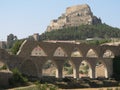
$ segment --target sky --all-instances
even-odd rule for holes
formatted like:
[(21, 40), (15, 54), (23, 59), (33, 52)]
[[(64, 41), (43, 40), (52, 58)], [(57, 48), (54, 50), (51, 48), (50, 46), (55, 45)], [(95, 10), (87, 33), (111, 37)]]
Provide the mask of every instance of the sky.
[(11, 34), (11, 33), (17, 36), (18, 38), (19, 39), (27, 37), (30, 35), (32, 35), (35, 33), (40, 33), (38, 34), (44, 33), (51, 20), (56, 19), (63, 13), (65, 13), (66, 8), (71, 6), (83, 4), (87, 4), (91, 7), (91, 11), (92, 11), (94, 15), (102, 19), (102, 22), (112, 26), (120, 28), (120, 0), (0, 0), (0, 41), (6, 41), (7, 37), (7, 35)]

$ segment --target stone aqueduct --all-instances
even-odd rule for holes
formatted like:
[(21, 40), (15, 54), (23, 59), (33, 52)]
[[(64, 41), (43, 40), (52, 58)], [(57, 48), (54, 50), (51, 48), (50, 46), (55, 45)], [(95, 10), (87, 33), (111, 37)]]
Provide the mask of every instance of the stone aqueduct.
[[(89, 65), (91, 70), (90, 71), (90, 78), (96, 78), (95, 72), (95, 68), (98, 61), (102, 62), (105, 67), (105, 77), (108, 78), (112, 76), (113, 72), (112, 61), (114, 56), (116, 56), (120, 55), (120, 46), (116, 46), (100, 45), (102, 46), (94, 45), (81, 44), (69, 43), (61, 43), (55, 42), (57, 43), (42, 42), (28, 41), (24, 41), (17, 55), (10, 55), (5, 51), (2, 49), (0, 49), (0, 62), (1, 62), (7, 65), (10, 70), (16, 67), (23, 73), (29, 75), (29, 76), (40, 77), (38, 78), (42, 77), (42, 69), (45, 64), (48, 60), (50, 60), (55, 64), (56, 68), (56, 77), (58, 78), (62, 78), (63, 76), (63, 66), (66, 60), (70, 61), (72, 63), (73, 69), (73, 77), (75, 78), (79, 78), (79, 68), (82, 61), (85, 60)], [(112, 54), (110, 55), (106, 54), (106, 51), (108, 51)], [(95, 52), (91, 54), (88, 54), (89, 51)], [(76, 57), (76, 51), (78, 55)], [(79, 55), (78, 53), (79, 51)]]

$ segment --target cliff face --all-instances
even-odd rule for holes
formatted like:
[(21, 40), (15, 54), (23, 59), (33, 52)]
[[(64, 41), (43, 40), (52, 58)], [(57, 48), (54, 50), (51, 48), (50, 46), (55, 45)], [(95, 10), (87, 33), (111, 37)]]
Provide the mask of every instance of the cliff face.
[(54, 30), (65, 28), (67, 27), (78, 26), (82, 24), (86, 25), (87, 23), (88, 25), (101, 23), (101, 20), (99, 19), (95, 16), (93, 14), (91, 11), (90, 7), (86, 4), (83, 5), (78, 5), (69, 7), (65, 10), (67, 11), (59, 17), (57, 18), (59, 19), (52, 20), (49, 26), (48, 26), (46, 31), (49, 31), (47, 32)]

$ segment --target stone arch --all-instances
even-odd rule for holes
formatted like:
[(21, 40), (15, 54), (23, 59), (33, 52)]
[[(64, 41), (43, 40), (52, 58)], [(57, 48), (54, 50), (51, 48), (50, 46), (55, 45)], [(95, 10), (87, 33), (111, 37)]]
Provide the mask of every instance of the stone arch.
[(98, 60), (98, 62), (96, 62), (95, 72), (95, 76), (96, 78), (100, 77), (104, 78), (108, 78), (108, 73), (107, 66), (103, 60)]
[(74, 48), (71, 54), (71, 57), (83, 57), (83, 56), (80, 50), (78, 49), (80, 48)]
[(73, 77), (74, 76), (74, 72), (73, 71), (74, 65), (70, 60), (66, 60), (64, 63), (62, 70), (63, 72), (63, 77)]
[(90, 48), (87, 53), (86, 56), (87, 57), (98, 57), (98, 53), (95, 51), (97, 50), (95, 50), (91, 48)]
[[(90, 62), (86, 60), (83, 60), (80, 65), (79, 68), (79, 75), (80, 79), (82, 77), (87, 77), (93, 78), (93, 77), (92, 73), (93, 75), (92, 70), (92, 66)], [(82, 74), (80, 74), (80, 69), (83, 64), (87, 64), (88, 68), (89, 67), (87, 71), (87, 72), (86, 76), (85, 74), (82, 76)]]
[(47, 60), (43, 66), (42, 69), (42, 76), (56, 76), (56, 71), (57, 67), (56, 63), (52, 60)]
[(34, 77), (38, 77), (38, 71), (37, 66), (32, 60), (28, 59), (26, 60), (21, 64), (20, 69), (21, 73), (25, 75)]
[(32, 56), (47, 56), (47, 55), (42, 48), (38, 45), (39, 46), (37, 46), (32, 50), (31, 55)]
[(103, 58), (114, 58), (115, 56), (115, 55), (111, 50), (107, 49), (108, 50), (105, 50), (103, 54)]
[(68, 56), (64, 49), (60, 47), (57, 47), (57, 48), (54, 53), (53, 56), (60, 57), (67, 57)]

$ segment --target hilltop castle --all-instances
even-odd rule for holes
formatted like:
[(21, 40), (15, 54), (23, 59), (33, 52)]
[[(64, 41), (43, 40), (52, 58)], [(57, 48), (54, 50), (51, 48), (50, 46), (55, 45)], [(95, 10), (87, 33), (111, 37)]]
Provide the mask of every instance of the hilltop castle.
[(86, 4), (82, 4), (84, 5), (78, 5), (69, 7), (65, 10), (67, 11), (59, 17), (57, 18), (59, 19), (56, 19), (52, 20), (49, 26), (48, 26), (46, 31), (50, 32), (48, 31), (50, 31), (64, 28), (69, 27), (83, 25), (81, 24), (87, 25), (88, 23), (88, 25), (101, 23), (101, 20), (95, 16), (93, 14), (91, 11), (90, 7)]

